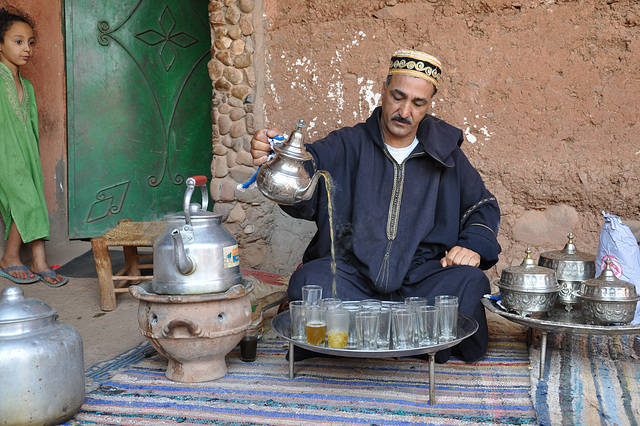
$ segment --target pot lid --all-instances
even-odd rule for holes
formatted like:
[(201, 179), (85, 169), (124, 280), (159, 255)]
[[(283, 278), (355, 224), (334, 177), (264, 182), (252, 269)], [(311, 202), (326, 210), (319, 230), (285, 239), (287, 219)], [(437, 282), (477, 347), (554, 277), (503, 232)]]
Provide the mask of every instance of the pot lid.
[[(205, 219), (221, 219), (222, 215), (207, 210), (203, 210), (200, 204), (196, 203), (191, 203), (189, 206), (189, 215), (192, 220)], [(184, 212), (177, 212), (177, 213), (166, 215), (166, 220), (185, 220), (185, 216)]]
[(527, 247), (526, 251), (526, 255), (522, 262), (519, 266), (512, 266), (504, 268), (503, 272), (514, 274), (522, 274), (545, 275), (549, 275), (554, 274), (555, 276), (555, 272), (553, 269), (541, 266), (538, 266), (534, 260), (531, 256), (531, 249)]
[(600, 301), (638, 301), (638, 297), (635, 285), (629, 282), (617, 278), (610, 266), (612, 262), (608, 258), (605, 261), (605, 267), (599, 277), (587, 280), (582, 283), (578, 292), (578, 296), (585, 299)]
[(501, 288), (522, 291), (541, 292), (558, 292), (560, 287), (557, 282), (555, 270), (542, 266), (538, 266), (531, 256), (531, 249), (527, 248), (525, 258), (519, 266), (512, 266), (503, 269), (500, 281), (497, 285)]
[(575, 237), (571, 232), (568, 236), (568, 241), (562, 250), (552, 251), (545, 252), (540, 255), (540, 263), (545, 259), (551, 259), (561, 261), (574, 261), (595, 262), (595, 255), (584, 252), (578, 251), (573, 241)]
[(57, 310), (38, 299), (25, 297), (23, 289), (17, 286), (12, 286), (4, 289), (0, 294), (0, 324), (29, 321), (53, 316), (57, 314)]

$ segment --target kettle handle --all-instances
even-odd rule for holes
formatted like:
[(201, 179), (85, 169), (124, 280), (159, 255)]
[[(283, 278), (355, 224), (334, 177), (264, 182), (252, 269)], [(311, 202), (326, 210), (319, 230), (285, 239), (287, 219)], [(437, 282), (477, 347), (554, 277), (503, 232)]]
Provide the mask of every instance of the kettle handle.
[(203, 337), (204, 333), (201, 327), (196, 323), (188, 319), (174, 319), (167, 324), (163, 327), (162, 332), (163, 337), (168, 338), (174, 337), (174, 332), (177, 328), (181, 327), (185, 327), (189, 333), (191, 337)]
[(193, 176), (186, 179), (186, 183), (187, 187), (184, 198), (183, 207), (184, 212), (185, 216), (186, 225), (191, 226), (191, 220), (189, 210), (189, 208), (194, 190), (196, 186), (200, 187), (202, 195), (202, 210), (207, 210), (209, 197), (208, 192), (207, 184), (208, 180), (206, 176), (202, 175), (196, 175), (198, 176)]

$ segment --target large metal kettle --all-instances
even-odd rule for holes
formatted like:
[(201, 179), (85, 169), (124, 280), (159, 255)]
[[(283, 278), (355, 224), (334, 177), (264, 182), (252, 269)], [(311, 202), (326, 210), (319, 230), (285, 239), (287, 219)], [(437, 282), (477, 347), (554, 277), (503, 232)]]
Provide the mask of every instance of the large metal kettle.
[(313, 158), (306, 150), (304, 146), (304, 138), (300, 129), (307, 127), (302, 119), (296, 124), (296, 129), (292, 132), (287, 141), (279, 145), (274, 145), (275, 156), (262, 165), (257, 173), (256, 180), (257, 187), (264, 196), (280, 204), (289, 205), (311, 198), (315, 190), (320, 175), (317, 171), (311, 178), (304, 166), (304, 162)]
[[(221, 225), (222, 215), (207, 211), (208, 201), (207, 179), (204, 175), (187, 178), (182, 212), (166, 216), (167, 224), (165, 231), (155, 240), (153, 257), (154, 273), (150, 290), (158, 294), (200, 294), (224, 292), (233, 286), (242, 282), (239, 266), (239, 258), (237, 240)], [(190, 201), (196, 186), (200, 187), (202, 194), (202, 205)]]

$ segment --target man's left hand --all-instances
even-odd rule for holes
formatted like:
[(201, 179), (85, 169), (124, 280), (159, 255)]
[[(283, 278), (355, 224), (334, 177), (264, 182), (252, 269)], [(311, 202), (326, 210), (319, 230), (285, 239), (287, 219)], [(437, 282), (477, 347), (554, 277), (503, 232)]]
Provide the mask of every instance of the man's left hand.
[(447, 255), (441, 259), (441, 265), (444, 267), (455, 265), (466, 265), (476, 267), (480, 266), (480, 261), (481, 259), (479, 254), (469, 249), (458, 246), (455, 246), (445, 254)]

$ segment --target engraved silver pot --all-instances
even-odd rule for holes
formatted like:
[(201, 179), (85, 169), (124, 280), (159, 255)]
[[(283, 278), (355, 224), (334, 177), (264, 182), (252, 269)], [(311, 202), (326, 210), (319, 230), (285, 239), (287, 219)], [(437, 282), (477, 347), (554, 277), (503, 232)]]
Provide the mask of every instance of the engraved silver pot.
[(574, 244), (574, 236), (571, 232), (568, 236), (568, 241), (562, 250), (545, 252), (540, 255), (538, 265), (550, 268), (556, 271), (556, 276), (560, 289), (557, 300), (565, 305), (566, 311), (571, 311), (574, 304), (578, 304), (580, 301), (578, 294), (582, 282), (595, 277), (595, 255), (579, 251)]
[(637, 303), (640, 299), (637, 294), (636, 289), (634, 284), (618, 279), (610, 268), (611, 262), (608, 258), (605, 262), (606, 265), (599, 277), (588, 280), (581, 284), (578, 296), (581, 300), (582, 310), (583, 317), (587, 323), (602, 325), (620, 325), (629, 324), (634, 318)]
[(500, 280), (497, 284), (500, 290), (501, 300), (506, 309), (516, 312), (520, 315), (529, 316), (534, 313), (545, 313), (551, 310), (556, 302), (560, 287), (557, 282), (555, 271), (549, 268), (537, 265), (531, 257), (531, 251), (528, 247), (526, 251), (526, 256), (521, 265), (504, 268), (502, 272)]

